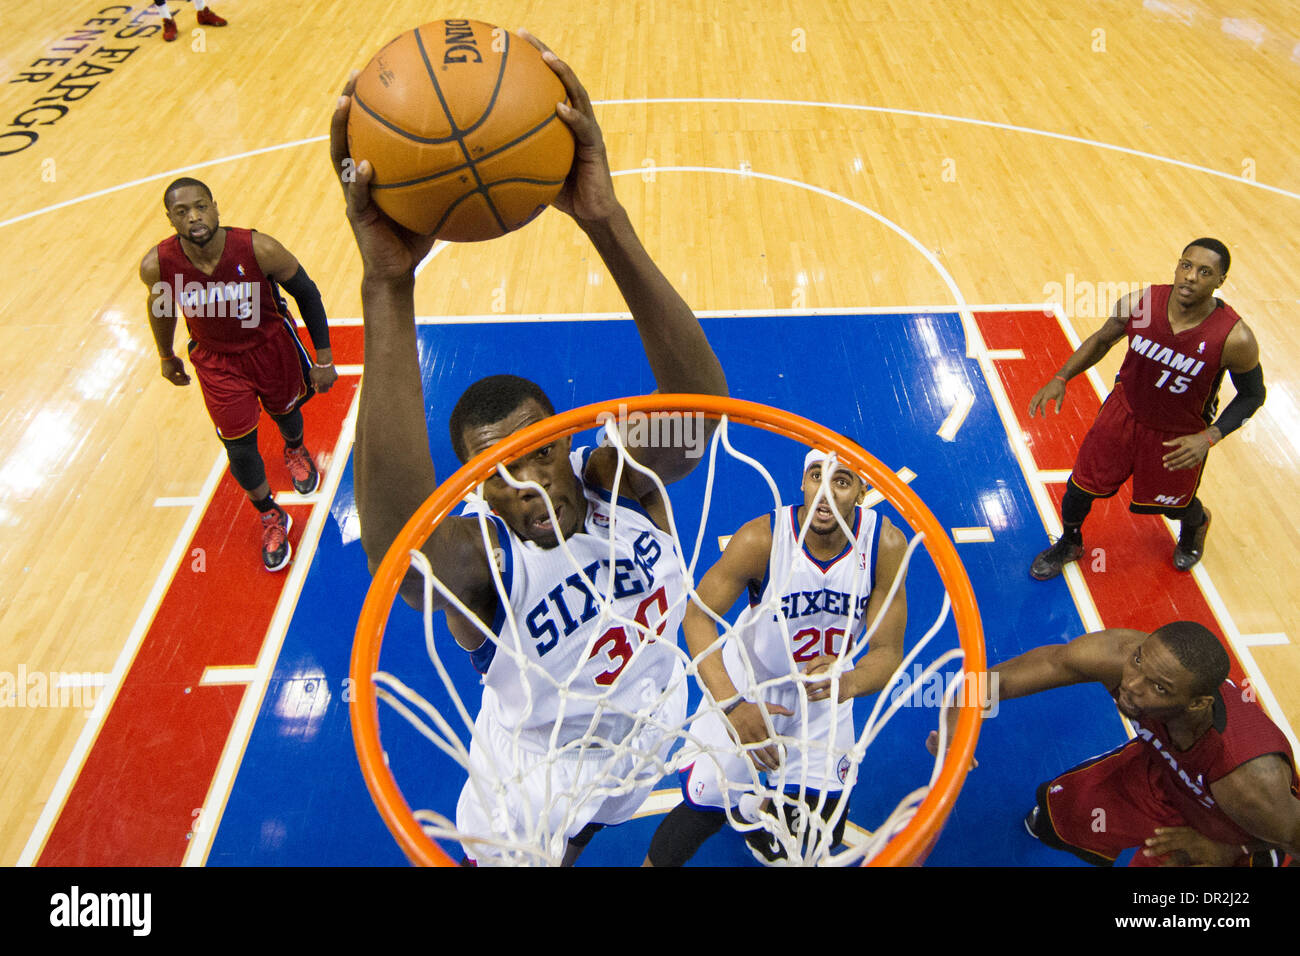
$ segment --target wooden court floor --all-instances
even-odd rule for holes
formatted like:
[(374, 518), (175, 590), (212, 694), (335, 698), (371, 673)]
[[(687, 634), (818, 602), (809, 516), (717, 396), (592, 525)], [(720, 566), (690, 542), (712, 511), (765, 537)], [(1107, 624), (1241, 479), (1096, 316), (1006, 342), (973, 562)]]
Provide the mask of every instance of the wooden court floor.
[[(605, 5), (482, 0), (473, 15), (509, 27), (527, 26), (573, 65), (598, 106), (619, 193), (651, 252), (697, 310), (941, 306), (1058, 301), (1080, 338), (1099, 327), (1116, 295), (1150, 282), (1168, 282), (1183, 244), (1202, 234), (1222, 238), (1235, 258), (1221, 295), (1243, 315), (1260, 341), (1269, 399), (1252, 424), (1213, 451), (1200, 494), (1216, 516), (1199, 577), (1233, 623), (1234, 633), (1294, 727), (1300, 725), (1299, 523), (1290, 502), (1300, 477), (1300, 286), (1293, 263), (1300, 260), (1300, 14), (1284, 0), (1045, 0), (839, 0), (631, 2)], [(331, 317), (357, 317), (359, 266), (323, 141), (337, 88), (386, 40), (429, 17), (429, 5), (403, 0), (356, 4), (212, 0), (230, 26), (197, 31), (192, 7), (175, 0), (182, 36), (165, 45), (148, 10), (90, 0), (53, 6), (0, 0), (5, 29), (0, 64), (0, 352), (0, 676), (110, 673), (154, 588), (185, 517), (156, 501), (197, 495), (219, 450), (195, 386), (179, 390), (160, 378), (137, 270), (141, 255), (169, 232), (160, 202), (164, 184), (184, 173), (209, 183), (227, 224), (253, 226), (278, 238), (316, 279)], [(524, 230), (489, 244), (447, 247), (420, 277), (416, 307), (422, 315), (612, 312), (623, 305), (572, 222), (552, 211)], [(16, 863), (86, 721), (86, 708), (47, 706), (21, 695), (0, 707), (0, 865)], [(1118, 367), (1119, 350), (1099, 366), (1108, 381)]]

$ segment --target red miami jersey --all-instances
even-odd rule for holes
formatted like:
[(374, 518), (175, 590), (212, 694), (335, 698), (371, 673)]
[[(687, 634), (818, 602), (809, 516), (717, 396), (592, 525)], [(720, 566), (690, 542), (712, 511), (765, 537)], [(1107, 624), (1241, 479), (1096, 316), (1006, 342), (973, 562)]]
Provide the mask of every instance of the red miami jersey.
[(1228, 680), (1219, 689), (1222, 705), (1215, 701), (1214, 724), (1185, 752), (1174, 749), (1165, 724), (1151, 719), (1131, 720), (1136, 735), (1158, 756), (1163, 772), (1165, 796), (1175, 805), (1190, 825), (1207, 837), (1222, 843), (1245, 843), (1255, 839), (1235, 823), (1219, 808), (1210, 791), (1210, 785), (1256, 757), (1277, 753), (1290, 766), (1292, 793), (1300, 792), (1300, 780), (1296, 776), (1295, 761), (1288, 740), (1255, 700), (1246, 700), (1244, 690)]
[(1139, 305), (1127, 322), (1128, 349), (1117, 378), (1122, 387), (1122, 393), (1135, 418), (1144, 425), (1162, 431), (1189, 434), (1201, 431), (1211, 422), (1217, 407), (1218, 390), (1223, 377), (1221, 355), (1226, 338), (1241, 318), (1233, 309), (1217, 298), (1215, 310), (1197, 326), (1174, 334), (1167, 314), (1172, 285), (1154, 285), (1145, 290)]
[(216, 352), (243, 352), (266, 343), (279, 327), (289, 324), (287, 309), (275, 284), (265, 276), (257, 262), (253, 249), (252, 230), (225, 226), (225, 243), (220, 260), (211, 275), (199, 270), (184, 253), (178, 236), (171, 236), (157, 245), (162, 284), (168, 288), (162, 293), (172, 304), (179, 303), (191, 338), (201, 346)]

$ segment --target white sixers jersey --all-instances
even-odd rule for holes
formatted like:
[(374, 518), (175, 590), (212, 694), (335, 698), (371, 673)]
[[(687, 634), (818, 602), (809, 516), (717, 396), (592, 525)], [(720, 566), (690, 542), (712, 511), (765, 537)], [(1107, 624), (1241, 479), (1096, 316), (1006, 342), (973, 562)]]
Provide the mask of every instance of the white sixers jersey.
[[(485, 671), (483, 704), (505, 728), (521, 731), (521, 743), (536, 749), (547, 750), (556, 720), (562, 723), (555, 743), (563, 745), (591, 733), (601, 742), (619, 743), (633, 727), (632, 713), (649, 712), (673, 680), (684, 695), (686, 683), (676, 676), (682, 665), (675, 646), (685, 604), (683, 578), (672, 535), (659, 529), (635, 500), (619, 497), (616, 509), (612, 555), (610, 539), (611, 493), (581, 481), (591, 448), (574, 450), (569, 457), (589, 505), (582, 530), (565, 540), (573, 560), (559, 546), (547, 549), (517, 537), (496, 514), (487, 513), (496, 526), (502, 552), (502, 579), (508, 593), (513, 625), (502, 608), (491, 626), (498, 637), (472, 654), (480, 671)], [(606, 594), (613, 596), (608, 607), (603, 606)]]
[[(853, 641), (859, 639), (865, 623), (865, 611), (874, 585), (878, 546), (878, 514), (857, 506), (847, 523), (854, 536), (837, 558), (823, 563), (798, 544), (797, 506), (784, 506), (773, 513), (772, 547), (766, 577), (759, 588), (751, 587), (750, 604), (737, 623), (757, 680), (762, 681), (792, 674), (819, 655), (840, 653), (847, 634)], [(732, 675), (745, 674), (738, 647), (730, 639), (724, 646), (724, 662)]]

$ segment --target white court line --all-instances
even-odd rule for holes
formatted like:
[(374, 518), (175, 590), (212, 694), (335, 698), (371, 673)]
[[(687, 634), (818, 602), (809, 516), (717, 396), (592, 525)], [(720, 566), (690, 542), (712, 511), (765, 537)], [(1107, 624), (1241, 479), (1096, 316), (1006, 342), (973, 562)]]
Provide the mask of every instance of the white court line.
[[(348, 364), (346, 365), (336, 365), (335, 370), (340, 377), (347, 376), (355, 376), (363, 374), (363, 365), (357, 364)], [(337, 324), (331, 321), (331, 326)]]
[(1067, 481), (1072, 473), (1072, 470), (1063, 470), (1045, 469), (1035, 471), (1034, 474), (1037, 480), (1044, 483), (1063, 483)]
[[(864, 496), (862, 507), (869, 508), (873, 508), (885, 501), (884, 494), (873, 488)], [(909, 484), (917, 477), (916, 473), (909, 468), (905, 466), (895, 472), (896, 476), (905, 483)]]
[(317, 494), (320, 500), (313, 508), (305, 527), (270, 624), (265, 635), (245, 692), (224, 746), (220, 760), (200, 812), (203, 825), (196, 828), (182, 860), (182, 866), (201, 866), (205, 864), (268, 688), (326, 521), (330, 518), (329, 504), (335, 498), (354, 439), (360, 395), (359, 391), (353, 399), (331, 457), (332, 464)]
[(205, 668), (204, 672), (198, 683), (202, 686), (214, 686), (236, 684), (248, 684), (256, 679), (257, 672), (255, 667), (210, 666)]
[[(914, 305), (819, 308), (785, 308), (734, 310), (696, 310), (697, 318), (810, 317), (852, 315), (922, 315), (927, 314), (946, 315), (958, 313), (953, 303), (943, 305), (919, 306)], [(598, 313), (504, 313), (438, 316), (416, 316), (416, 325), (434, 325), (466, 323), (557, 321), (631, 321), (631, 312), (623, 311)], [(989, 306), (968, 304), (967, 309), (971, 312), (1043, 311), (1045, 315), (1053, 314), (1040, 303)], [(331, 317), (330, 327), (359, 327), (363, 325), (362, 317)], [(345, 366), (350, 369), (361, 366)]]
[[(986, 384), (1002, 422), (1014, 456), (1021, 470), (1032, 499), (1044, 525), (1053, 535), (1059, 535), (1062, 531), (1056, 508), (1041, 476), (1055, 473), (1036, 470), (1024, 435), (1002, 383), (982, 341), (982, 335), (976, 327), (975, 334), (980, 336), (979, 363)], [(1067, 565), (1064, 576), (1069, 590), (1087, 632), (1101, 628), (1100, 616), (1076, 563)], [(1025, 557), (1026, 575), (1031, 557)]]
[(954, 542), (959, 544), (966, 543), (990, 543), (994, 541), (994, 536), (990, 527), (984, 526), (980, 527), (962, 527), (949, 529)]
[(1024, 359), (1024, 352), (1020, 349), (990, 349), (987, 354), (990, 360), (995, 361), (1020, 360)]
[(153, 503), (153, 507), (193, 507), (200, 503), (200, 498), (196, 496), (185, 496), (181, 497), (157, 497)]
[(971, 390), (963, 386), (957, 401), (938, 430), (937, 435), (947, 442), (953, 442), (973, 407), (975, 400), (975, 395)]
[(80, 687), (103, 687), (107, 685), (110, 675), (104, 672), (65, 672), (58, 675), (54, 685), (56, 689)]
[(137, 653), (188, 547), (189, 543), (226, 468), (227, 463), (225, 453), (218, 453), (198, 497), (176, 539), (104, 685), (107, 691), (98, 695), (95, 705), (65, 764), (17, 861), (17, 866), (33, 866), (44, 845), (115, 699), (127, 672)]
[[(843, 110), (909, 116), (970, 125), (1048, 138), (1114, 152), (1162, 163), (1228, 180), (1236, 184), (1267, 191), (1293, 199), (1300, 199), (1300, 195), (1256, 180), (1148, 152), (1108, 143), (1030, 127), (932, 112), (844, 103), (776, 99), (716, 98), (638, 98), (593, 101), (593, 106), (684, 104), (710, 104), (784, 106)], [(182, 174), (275, 151), (327, 141), (329, 135), (320, 135), (208, 160), (130, 181), (27, 212), (0, 222), (0, 228), (85, 201), (143, 184), (174, 178)], [(646, 173), (645, 167), (628, 172)]]

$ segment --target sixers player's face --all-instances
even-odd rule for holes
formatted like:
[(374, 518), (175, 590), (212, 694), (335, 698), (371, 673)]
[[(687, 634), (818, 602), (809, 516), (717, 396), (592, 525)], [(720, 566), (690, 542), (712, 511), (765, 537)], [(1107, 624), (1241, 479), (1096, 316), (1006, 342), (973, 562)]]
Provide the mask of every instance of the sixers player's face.
[(1158, 637), (1152, 636), (1144, 640), (1130, 655), (1124, 666), (1116, 698), (1118, 708), (1126, 717), (1139, 719), (1145, 716), (1163, 722), (1185, 715), (1193, 702), (1206, 698), (1193, 696), (1191, 690), (1195, 685), (1195, 678), (1165, 646)]
[(182, 186), (167, 195), (167, 216), (174, 229), (181, 238), (201, 247), (207, 244), (216, 234), (219, 224), (219, 217), (216, 203), (202, 188), (195, 186)]
[(1222, 268), (1222, 261), (1218, 254), (1201, 246), (1190, 246), (1182, 253), (1175, 272), (1173, 293), (1180, 305), (1187, 308), (1207, 301), (1222, 284), (1225, 278)]
[(812, 519), (809, 529), (812, 534), (827, 535), (840, 531), (833, 507), (851, 528), (853, 510), (865, 494), (865, 485), (858, 476), (848, 469), (838, 468), (831, 477), (829, 483), (831, 502), (826, 501), (825, 495), (818, 499), (824, 471), (824, 464), (814, 463), (804, 473), (802, 487), (804, 498), (804, 505), (797, 517), (801, 526), (811, 508)]
[[(559, 529), (566, 538), (578, 532), (585, 521), (587, 505), (569, 462), (570, 440), (566, 438), (554, 441), (506, 465), (506, 469), (516, 482), (534, 481), (546, 491), (559, 522)], [(517, 489), (512, 487), (497, 473), (484, 482), (484, 497), (488, 504), (519, 537), (547, 548), (558, 546), (557, 530), (550, 520), (545, 499), (534, 489)], [(466, 428), (464, 434), (466, 450), (471, 458), (515, 432), (548, 416), (540, 404), (530, 397), (500, 421)]]

